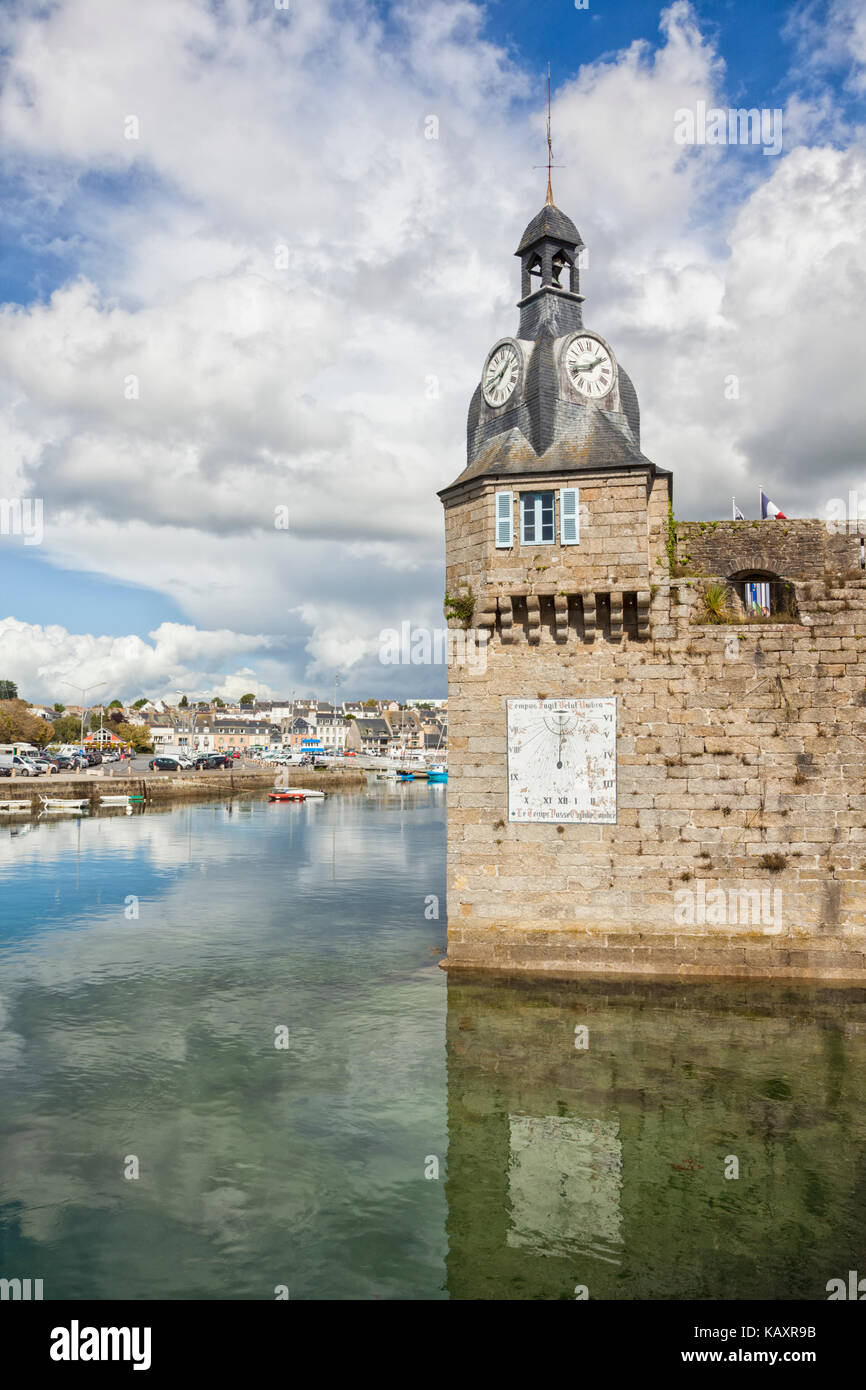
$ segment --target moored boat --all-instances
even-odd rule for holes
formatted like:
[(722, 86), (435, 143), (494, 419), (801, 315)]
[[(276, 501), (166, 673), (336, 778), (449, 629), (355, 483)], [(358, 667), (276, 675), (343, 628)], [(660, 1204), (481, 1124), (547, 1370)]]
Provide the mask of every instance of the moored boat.
[(100, 796), (100, 804), (106, 806), (122, 806), (142, 803), (144, 799), (143, 795), (137, 794)]
[(445, 783), (448, 779), (447, 766), (435, 764), (429, 767), (427, 774), (428, 783)]
[(29, 813), (31, 809), (31, 800), (4, 800), (0, 802), (0, 813), (11, 814), (18, 814)]
[(268, 795), (269, 802), (283, 802), (288, 801), (303, 802), (306, 798), (305, 793), (301, 791), (287, 790), (273, 790)]
[(88, 807), (88, 798), (75, 799), (53, 798), (41, 796), (40, 798), (44, 810), (57, 811), (65, 811), (79, 813)]

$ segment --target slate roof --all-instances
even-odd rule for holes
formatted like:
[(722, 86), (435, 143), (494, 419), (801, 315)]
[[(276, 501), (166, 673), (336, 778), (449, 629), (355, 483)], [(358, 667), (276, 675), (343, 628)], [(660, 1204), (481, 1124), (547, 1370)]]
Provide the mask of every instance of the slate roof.
[(523, 234), (516, 254), (520, 255), (536, 242), (546, 237), (551, 237), (573, 247), (584, 245), (575, 224), (559, 208), (552, 204), (548, 204), (530, 221)]

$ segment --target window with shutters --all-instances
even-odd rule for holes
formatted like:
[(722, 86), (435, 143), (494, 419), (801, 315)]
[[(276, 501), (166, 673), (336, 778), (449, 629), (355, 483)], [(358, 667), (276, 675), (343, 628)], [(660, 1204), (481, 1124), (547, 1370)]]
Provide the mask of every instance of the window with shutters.
[(555, 491), (550, 491), (521, 493), (521, 542), (525, 544), (553, 544), (556, 538), (555, 519)]

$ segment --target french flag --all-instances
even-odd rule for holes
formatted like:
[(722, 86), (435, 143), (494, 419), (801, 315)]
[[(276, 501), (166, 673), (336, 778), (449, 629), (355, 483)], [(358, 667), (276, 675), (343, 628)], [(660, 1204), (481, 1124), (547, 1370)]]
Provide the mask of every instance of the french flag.
[(762, 519), (787, 519), (786, 514), (777, 508), (761, 488), (760, 494), (761, 506), (761, 515)]

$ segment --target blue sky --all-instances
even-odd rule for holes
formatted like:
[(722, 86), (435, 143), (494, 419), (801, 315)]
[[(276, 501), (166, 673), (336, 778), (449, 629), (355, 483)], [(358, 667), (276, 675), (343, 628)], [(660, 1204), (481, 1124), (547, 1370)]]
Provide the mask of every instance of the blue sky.
[[(556, 200), (576, 221), (588, 246), (587, 315), (622, 353), (642, 400), (645, 452), (675, 473), (678, 515), (724, 515), (735, 491), (753, 516), (758, 480), (790, 515), (819, 515), (830, 498), (866, 484), (860, 459), (859, 324), (850, 289), (861, 282), (865, 28), (856, 0), (649, 4), (444, 0), (357, 4), (321, 0), (280, 14), (250, 0), (212, 7), (200, 0), (61, 0), (50, 8), (20, 0), (0, 17), (5, 69), (0, 97), (0, 382), (3, 428), (0, 496), (43, 496), (46, 534), (40, 546), (0, 534), (0, 663), (33, 697), (48, 698), (65, 672), (106, 679), (124, 696), (160, 693), (177, 681), (226, 693), (329, 689), (334, 668), (357, 693), (443, 694), (444, 671), (381, 667), (377, 633), (402, 622), (441, 626), (442, 516), (434, 493), (460, 472), (465, 413), (487, 345), (514, 328), (515, 244), (544, 195), (545, 64), (552, 66)], [(751, 148), (676, 150), (670, 137), (675, 109), (697, 102), (785, 109), (785, 143), (778, 159)], [(834, 350), (803, 419), (797, 333), (832, 334)], [(718, 384), (731, 370), (743, 375), (743, 398), (732, 412)], [(278, 506), (291, 511), (288, 533), (274, 534)], [(439, 122), (435, 142), (423, 135), (430, 114)]]

